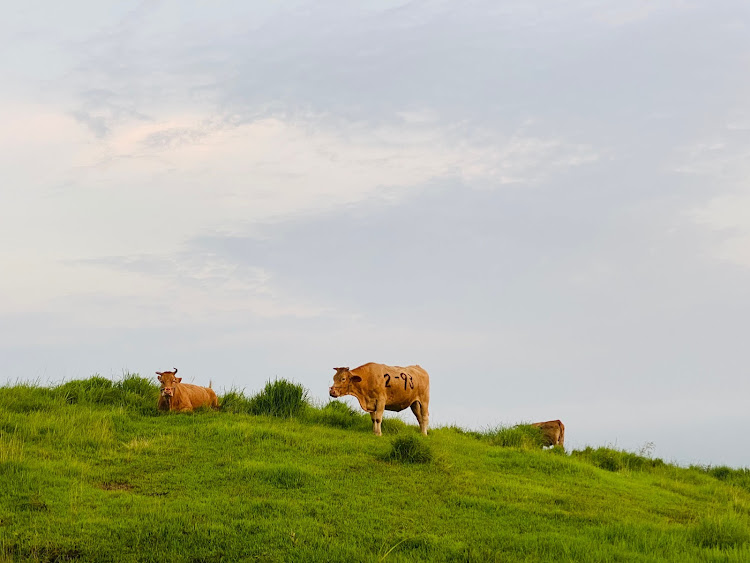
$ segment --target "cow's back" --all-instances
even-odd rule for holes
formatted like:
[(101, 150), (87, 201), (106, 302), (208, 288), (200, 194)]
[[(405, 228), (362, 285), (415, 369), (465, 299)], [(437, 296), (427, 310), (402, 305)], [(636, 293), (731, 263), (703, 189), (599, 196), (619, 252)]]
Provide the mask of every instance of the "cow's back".
[(202, 406), (217, 406), (217, 397), (213, 389), (191, 384), (183, 384), (187, 389), (193, 408), (196, 408)]
[(172, 401), (172, 410), (194, 409), (204, 406), (218, 408), (218, 399), (213, 389), (192, 384), (182, 383), (179, 386), (180, 393), (176, 395)]

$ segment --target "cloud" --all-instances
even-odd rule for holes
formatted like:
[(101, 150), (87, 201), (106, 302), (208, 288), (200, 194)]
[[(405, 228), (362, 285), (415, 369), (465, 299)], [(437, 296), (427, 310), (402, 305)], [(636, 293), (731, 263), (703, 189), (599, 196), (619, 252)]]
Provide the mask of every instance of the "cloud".
[[(15, 272), (15, 276), (4, 276), (0, 283), (0, 316), (7, 318), (22, 314), (54, 317), (65, 320), (67, 330), (76, 331), (99, 327), (135, 329), (150, 328), (199, 327), (224, 333), (253, 320), (316, 317), (325, 312), (321, 307), (275, 287), (273, 274), (261, 268), (234, 263), (206, 253), (192, 252), (163, 256), (116, 257), (74, 261), (41, 260), (24, 263), (13, 261), (5, 263)], [(46, 329), (38, 328), (40, 339), (45, 340)], [(8, 333), (5, 345), (19, 336)]]
[(701, 203), (690, 207), (686, 213), (695, 223), (711, 231), (711, 252), (716, 258), (750, 269), (750, 185), (747, 181), (750, 170), (750, 134), (742, 123), (730, 122), (725, 129), (708, 140), (683, 148), (679, 152), (681, 160), (676, 167), (677, 171), (703, 184), (705, 195)]
[[(270, 117), (235, 124), (232, 119), (180, 114), (157, 122), (135, 123), (121, 128), (102, 144), (101, 159), (94, 155), (92, 166), (104, 169), (124, 163), (130, 168), (133, 160), (141, 161), (140, 167), (149, 175), (170, 171), (170, 183), (182, 183), (183, 190), (230, 197), (241, 194), (249, 197), (243, 212), (249, 218), (264, 219), (279, 213), (302, 211), (311, 207), (359, 201), (383, 187), (418, 186), (440, 179), (454, 178), (467, 184), (500, 185), (510, 183), (533, 183), (562, 169), (596, 160), (597, 154), (587, 146), (566, 144), (563, 139), (467, 132), (455, 127), (431, 123), (426, 125), (405, 122), (397, 125), (368, 128), (358, 123), (344, 124), (327, 116)], [(230, 204), (236, 210), (237, 200)]]
[[(274, 295), (273, 280), (245, 287), (245, 280), (259, 280), (265, 275), (249, 268), (228, 276), (233, 266), (206, 255), (186, 256), (185, 243), (202, 236), (257, 236), (261, 225), (358, 205), (372, 199), (397, 203), (435, 183), (449, 181), (471, 188), (495, 189), (508, 184), (533, 184), (566, 169), (594, 161), (598, 156), (588, 147), (519, 133), (506, 135), (434, 121), (429, 112), (409, 113), (398, 123), (376, 127), (327, 115), (268, 116), (250, 121), (230, 115), (215, 115), (199, 107), (192, 114), (179, 108), (151, 119), (102, 91), (89, 96), (104, 112), (96, 122), (93, 114), (74, 120), (66, 113), (24, 104), (6, 109), (8, 129), (17, 133), (13, 142), (3, 143), (11, 188), (0, 195), (5, 215), (0, 234), (19, 243), (1, 250), (0, 256), (15, 272), (0, 281), (0, 289), (14, 300), (0, 303), (2, 311), (15, 311), (22, 304), (30, 310), (64, 310), (87, 296), (118, 298), (123, 305), (104, 307), (115, 324), (159, 323), (162, 316), (188, 315), (180, 303), (192, 303), (195, 318), (228, 315), (230, 311), (261, 316), (318, 315), (322, 307), (292, 294)], [(172, 278), (148, 271), (156, 260), (175, 265)], [(152, 302), (154, 314), (133, 313), (129, 301)], [(44, 153), (44, 167), (30, 164)], [(172, 297), (159, 302), (162, 292)], [(198, 272), (214, 272), (203, 279)], [(217, 300), (213, 314), (209, 302)]]
[(750, 269), (750, 193), (725, 195), (713, 198), (706, 204), (690, 211), (690, 216), (698, 223), (714, 231), (714, 237), (719, 239), (713, 246), (713, 255), (717, 258)]
[[(41, 151), (50, 155), (61, 147), (65, 156), (47, 164), (47, 177), (33, 180), (34, 167), (24, 166), (18, 183), (33, 184), (20, 199), (32, 200), (48, 196), (55, 212), (42, 216), (46, 227), (78, 238), (67, 246), (89, 245), (88, 255), (122, 255), (152, 251), (151, 245), (174, 248), (181, 241), (202, 232), (245, 233), (254, 223), (360, 202), (374, 194), (387, 192), (391, 199), (435, 181), (451, 178), (474, 187), (495, 187), (511, 183), (534, 183), (565, 168), (593, 161), (598, 157), (588, 146), (566, 144), (565, 139), (468, 131), (440, 124), (403, 123), (374, 129), (324, 116), (267, 117), (248, 122), (234, 120), (231, 116), (178, 112), (147, 120), (127, 111), (124, 124), (108, 120), (86, 123), (97, 131), (95, 141), (81, 139), (81, 131), (72, 131), (68, 120), (62, 115), (44, 121), (45, 134), (36, 130), (19, 156), (29, 161)], [(107, 233), (130, 232), (128, 237), (109, 237)], [(63, 228), (72, 222), (82, 227), (78, 230)], [(110, 242), (114, 248), (102, 248), (98, 241)]]
[(117, 93), (107, 90), (100, 89), (86, 91), (81, 94), (82, 102), (80, 109), (70, 112), (76, 120), (90, 129), (97, 139), (103, 139), (119, 124), (132, 120), (148, 121), (149, 117), (140, 113), (134, 108), (132, 100), (118, 99)]

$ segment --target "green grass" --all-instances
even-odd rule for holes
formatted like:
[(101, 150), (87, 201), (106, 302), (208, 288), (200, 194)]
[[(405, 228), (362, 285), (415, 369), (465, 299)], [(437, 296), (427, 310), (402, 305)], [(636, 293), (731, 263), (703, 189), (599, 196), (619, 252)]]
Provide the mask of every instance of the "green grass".
[(391, 443), (391, 448), (385, 458), (388, 461), (398, 461), (404, 463), (428, 463), (433, 461), (434, 455), (431, 447), (425, 438), (412, 434), (396, 437)]
[(243, 413), (259, 415), (267, 415), (286, 418), (303, 415), (309, 406), (308, 393), (301, 385), (284, 380), (268, 381), (262, 391), (251, 397), (245, 397), (244, 392), (233, 390), (222, 398), (222, 406), (225, 411), (236, 413)]
[[(383, 422), (384, 437), (373, 436), (369, 418), (337, 401), (321, 407), (310, 405), (303, 388), (287, 382), (271, 382), (255, 396), (232, 390), (219, 399), (224, 408), (187, 414), (156, 413), (157, 388), (147, 380), (130, 375), (117, 383), (96, 377), (47, 388), (24, 384), (0, 388), (0, 561), (492, 561), (750, 561), (750, 470), (721, 467), (680, 467), (642, 455), (606, 448), (592, 448), (566, 453), (559, 448), (543, 451), (524, 426), (470, 433), (459, 428), (437, 428), (423, 438), (416, 427), (391, 418)], [(258, 415), (250, 405), (266, 405)]]

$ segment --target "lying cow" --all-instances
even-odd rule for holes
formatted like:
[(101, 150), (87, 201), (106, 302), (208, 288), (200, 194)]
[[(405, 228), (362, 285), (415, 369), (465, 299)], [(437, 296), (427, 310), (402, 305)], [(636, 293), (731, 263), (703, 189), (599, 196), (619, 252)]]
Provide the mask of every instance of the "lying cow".
[(551, 421), (542, 422), (530, 424), (532, 425), (530, 426), (539, 427), (541, 430), (545, 446), (554, 446), (559, 445), (564, 447), (564, 438), (565, 428), (563, 424), (560, 420), (555, 420)]
[(161, 384), (160, 396), (157, 406), (158, 410), (189, 412), (199, 407), (204, 406), (218, 408), (218, 399), (210, 383), (208, 388), (190, 384), (181, 383), (182, 378), (176, 377), (177, 367), (173, 371), (157, 372), (156, 373)]
[(347, 367), (335, 368), (334, 382), (329, 391), (330, 396), (336, 398), (347, 395), (356, 397), (362, 409), (370, 413), (374, 434), (382, 436), (381, 425), (384, 410), (399, 412), (409, 406), (417, 418), (422, 434), (427, 435), (429, 416), (429, 377), (426, 371), (417, 365), (405, 367), (391, 366), (374, 363), (368, 363), (351, 370)]

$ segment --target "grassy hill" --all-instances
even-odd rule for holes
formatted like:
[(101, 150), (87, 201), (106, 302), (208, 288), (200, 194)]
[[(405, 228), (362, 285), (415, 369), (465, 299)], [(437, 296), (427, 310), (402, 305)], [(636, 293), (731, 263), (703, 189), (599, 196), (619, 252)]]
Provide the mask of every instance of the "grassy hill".
[(371, 435), (369, 418), (336, 401), (320, 409), (307, 404), (303, 388), (283, 381), (271, 383), (253, 398), (234, 391), (223, 396), (223, 410), (184, 414), (156, 413), (157, 388), (144, 378), (128, 376), (118, 383), (96, 377), (49, 388), (21, 384), (0, 389), (0, 560), (65, 561), (517, 561), (750, 561), (750, 471), (718, 467), (677, 467), (649, 457), (603, 448), (569, 452), (540, 449), (535, 429), (520, 427), (477, 433), (454, 428), (434, 428), (426, 439), (418, 435), (417, 428), (394, 419), (383, 421), (383, 438)]

